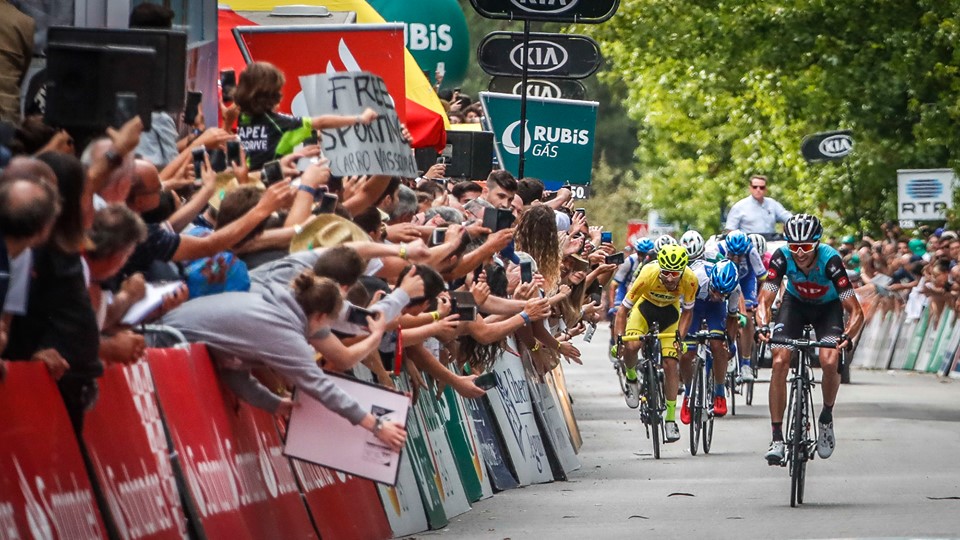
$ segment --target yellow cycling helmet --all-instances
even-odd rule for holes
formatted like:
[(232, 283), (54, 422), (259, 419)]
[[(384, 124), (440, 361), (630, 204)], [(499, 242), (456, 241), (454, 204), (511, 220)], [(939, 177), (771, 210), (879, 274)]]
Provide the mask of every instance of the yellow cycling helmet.
[(659, 266), (662, 270), (673, 271), (681, 271), (685, 269), (688, 263), (688, 256), (685, 248), (679, 245), (674, 244), (670, 244), (662, 247), (658, 253), (657, 258)]

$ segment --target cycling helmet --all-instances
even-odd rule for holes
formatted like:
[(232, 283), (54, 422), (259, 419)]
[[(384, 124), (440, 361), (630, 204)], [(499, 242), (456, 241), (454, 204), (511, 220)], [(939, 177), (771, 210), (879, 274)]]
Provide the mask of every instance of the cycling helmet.
[(658, 252), (666, 245), (676, 245), (677, 241), (671, 236), (665, 234), (658, 237), (654, 243), (654, 252)]
[(725, 241), (728, 254), (733, 255), (744, 255), (749, 251), (751, 244), (746, 234), (739, 230), (734, 230), (727, 234)]
[(756, 233), (748, 234), (748, 238), (761, 256), (766, 252), (766, 240), (763, 235)]
[(646, 237), (643, 237), (636, 241), (635, 246), (636, 252), (645, 254), (655, 250), (654, 242), (650, 238)]
[(738, 285), (738, 274), (737, 265), (731, 261), (727, 260), (723, 260), (715, 265), (710, 275), (710, 288), (724, 295), (730, 294)]
[(697, 259), (702, 257), (704, 253), (704, 239), (696, 230), (689, 230), (682, 235), (680, 239), (679, 244), (686, 249), (689, 259), (692, 260)]
[(796, 214), (787, 220), (784, 226), (784, 235), (788, 242), (812, 242), (819, 241), (823, 233), (823, 229), (820, 220), (815, 216), (808, 214)]
[(658, 251), (657, 259), (660, 269), (670, 271), (681, 271), (685, 269), (688, 263), (688, 256), (686, 250), (681, 246), (674, 244), (669, 244), (664, 246)]

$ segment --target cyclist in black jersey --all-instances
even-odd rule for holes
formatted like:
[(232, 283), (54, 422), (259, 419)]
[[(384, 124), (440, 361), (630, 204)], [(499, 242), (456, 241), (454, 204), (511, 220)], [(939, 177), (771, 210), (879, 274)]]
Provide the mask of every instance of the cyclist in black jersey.
[[(758, 322), (763, 327), (770, 321), (770, 309), (785, 276), (786, 290), (771, 336), (775, 338), (801, 339), (805, 324), (813, 325), (818, 341), (837, 343), (837, 349), (821, 348), (819, 354), (822, 376), (823, 409), (819, 417), (818, 456), (826, 459), (832, 454), (835, 444), (832, 412), (840, 385), (839, 360), (839, 349), (848, 348), (862, 329), (864, 318), (863, 311), (851, 285), (839, 253), (831, 247), (819, 243), (823, 228), (818, 218), (807, 214), (799, 214), (790, 218), (783, 227), (789, 245), (780, 248), (772, 255), (769, 271), (759, 299)], [(773, 435), (770, 447), (765, 457), (770, 465), (778, 465), (783, 461), (785, 447), (783, 439), (782, 425), (786, 399), (786, 382), (793, 347), (772, 343), (773, 362), (769, 396), (769, 403)], [(759, 339), (769, 341), (770, 333), (760, 332)], [(844, 325), (844, 311), (849, 314), (849, 321)]]

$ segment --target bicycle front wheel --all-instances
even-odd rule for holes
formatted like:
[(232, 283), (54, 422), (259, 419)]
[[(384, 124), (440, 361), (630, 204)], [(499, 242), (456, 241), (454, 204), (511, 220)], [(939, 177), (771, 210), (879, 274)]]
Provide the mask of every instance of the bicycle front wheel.
[(698, 450), (701, 430), (701, 420), (703, 408), (703, 359), (698, 355), (695, 365), (693, 375), (693, 379), (690, 386), (690, 394), (687, 399), (688, 407), (690, 411), (690, 447), (691, 455), (696, 455)]
[(661, 413), (660, 384), (655, 365), (652, 361), (648, 361), (645, 366), (646, 398), (648, 410), (648, 417), (652, 434), (653, 446), (653, 451), (655, 459), (660, 459), (661, 451), (661, 436), (663, 433), (663, 423)]
[(802, 380), (794, 380), (792, 414), (789, 420), (790, 424), (790, 440), (791, 454), (790, 458), (791, 480), (791, 507), (795, 507), (802, 502), (805, 477), (805, 469), (807, 458), (806, 425), (805, 427), (806, 395)]
[(715, 363), (711, 370), (704, 370), (704, 378), (705, 382), (703, 395), (704, 405), (702, 416), (703, 446), (704, 453), (708, 454), (711, 450), (714, 421), (713, 406), (715, 391), (714, 375), (712, 369), (716, 369)]

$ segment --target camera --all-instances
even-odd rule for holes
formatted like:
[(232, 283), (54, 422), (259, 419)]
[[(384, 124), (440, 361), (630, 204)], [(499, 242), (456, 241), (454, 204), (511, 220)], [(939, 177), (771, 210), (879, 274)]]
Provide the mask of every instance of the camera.
[(436, 246), (441, 244), (444, 242), (447, 228), (438, 228), (434, 229), (431, 235), (430, 242), (430, 246)]
[(451, 303), (452, 313), (458, 315), (459, 321), (472, 321), (476, 319), (477, 313), (477, 306), (472, 293), (465, 291), (455, 291), (451, 293)]
[(473, 381), (476, 386), (485, 390), (489, 390), (498, 386), (498, 381), (496, 373), (491, 371), (491, 372), (486, 373), (479, 376)]
[(615, 264), (619, 265), (624, 263), (625, 260), (623, 252), (619, 252), (605, 257), (605, 264)]
[(510, 228), (515, 220), (515, 216), (511, 210), (499, 208), (495, 209), (491, 208), (486, 208), (483, 217), (483, 226), (489, 229), (493, 232), (497, 232), (504, 229)]
[(322, 196), (322, 200), (321, 200), (317, 210), (317, 214), (334, 213), (338, 202), (338, 196), (334, 194), (328, 193), (323, 193)]
[(274, 160), (264, 164), (262, 171), (262, 175), (263, 183), (268, 186), (281, 181), (283, 177), (282, 169), (279, 160)]
[(519, 267), (520, 265), (521, 283), (529, 283), (533, 281), (532, 262), (528, 261), (521, 261)]
[(199, 181), (202, 177), (202, 171), (205, 159), (206, 151), (204, 147), (199, 147), (192, 150), (192, 156), (194, 168), (194, 175), (195, 179)]

